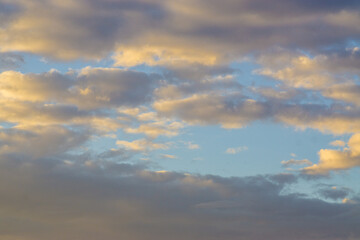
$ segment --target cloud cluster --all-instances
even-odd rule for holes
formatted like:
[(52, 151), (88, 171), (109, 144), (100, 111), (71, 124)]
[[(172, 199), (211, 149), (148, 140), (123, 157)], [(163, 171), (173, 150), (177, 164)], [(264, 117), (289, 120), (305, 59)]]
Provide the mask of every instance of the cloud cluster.
[(124, 0), (91, 0), (69, 1), (46, 0), (41, 2), (20, 0), (11, 1), (2, 0), (1, 5), (8, 10), (0, 15), (3, 19), (0, 34), (1, 51), (25, 51), (62, 59), (91, 58), (98, 59), (116, 51), (114, 58), (117, 65), (130, 66), (145, 63), (151, 65), (176, 65), (200, 63), (206, 65), (212, 65), (237, 59), (243, 54), (256, 50), (263, 50), (275, 45), (305, 48), (316, 50), (325, 45), (344, 44), (347, 39), (359, 37), (360, 32), (356, 23), (359, 19), (358, 10), (359, 4), (354, 1), (344, 1), (340, 4), (335, 1), (328, 2), (322, 1), (314, 4), (309, 1), (296, 1), (276, 0), (272, 5), (262, 0), (255, 1), (243, 0), (239, 1), (229, 0), (223, 2), (199, 0), (194, 1), (170, 2), (155, 0), (138, 0), (129, 2)]
[[(178, 136), (187, 125), (219, 125), (224, 128), (241, 128), (256, 121), (265, 121), (293, 126), (298, 129), (312, 128), (324, 133), (337, 135), (352, 134), (347, 143), (338, 140), (329, 144), (336, 149), (320, 149), (319, 161), (291, 159), (281, 162), (284, 167), (299, 166), (301, 176), (319, 176), (360, 166), (360, 91), (359, 76), (360, 2), (356, 0), (221, 0), (193, 0), (173, 1), (151, 0), (0, 0), (0, 238), (6, 240), (109, 239), (184, 239), (319, 240), (350, 240), (360, 238), (359, 197), (349, 188), (326, 185), (320, 186), (315, 195), (309, 196), (289, 190), (298, 179), (292, 174), (265, 175), (228, 178), (210, 175), (206, 176), (162, 170), (152, 159), (151, 151), (159, 151), (158, 158), (179, 162), (184, 157), (169, 151), (175, 144), (164, 139)], [(63, 73), (55, 70), (35, 74), (15, 71), (24, 61), (24, 53), (59, 61), (111, 59), (112, 66), (84, 68)], [(190, 151), (201, 147), (193, 142), (179, 140)], [(247, 146), (226, 149), (228, 155), (246, 151)], [(133, 158), (139, 152), (143, 154), (142, 161)], [(251, 77), (243, 73), (255, 67)]]
[(70, 73), (63, 74), (53, 70), (44, 73), (36, 74), (23, 74), (19, 72), (11, 71), (5, 71), (0, 74), (0, 101), (2, 105), (0, 112), (0, 117), (1, 121), (25, 125), (35, 124), (80, 124), (86, 120), (95, 122), (101, 119), (106, 120), (106, 114), (100, 111), (125, 106), (135, 106), (149, 101), (156, 76), (148, 75), (144, 73), (110, 68), (104, 69), (96, 69), (86, 68), (77, 73)]

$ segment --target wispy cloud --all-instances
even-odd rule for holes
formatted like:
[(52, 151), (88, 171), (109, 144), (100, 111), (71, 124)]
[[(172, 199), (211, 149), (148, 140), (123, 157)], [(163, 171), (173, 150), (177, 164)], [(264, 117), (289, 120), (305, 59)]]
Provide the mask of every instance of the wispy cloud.
[(225, 153), (230, 154), (235, 154), (248, 150), (248, 147), (246, 146), (238, 146), (240, 147), (232, 148), (227, 148), (227, 151), (226, 149)]

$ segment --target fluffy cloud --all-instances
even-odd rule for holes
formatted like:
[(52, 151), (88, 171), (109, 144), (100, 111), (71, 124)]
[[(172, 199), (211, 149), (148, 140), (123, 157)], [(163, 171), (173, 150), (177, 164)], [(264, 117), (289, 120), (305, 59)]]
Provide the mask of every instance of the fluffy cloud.
[(349, 147), (342, 150), (325, 149), (321, 149), (318, 154), (319, 154), (319, 162), (311, 166), (303, 168), (303, 171), (308, 174), (314, 174), (327, 175), (330, 171), (345, 170), (351, 168), (360, 166), (360, 133), (355, 134), (349, 139), (348, 144)]
[[(99, 129), (103, 129), (107, 128), (114, 129), (116, 125), (121, 126), (115, 119), (110, 119), (105, 110), (109, 110), (114, 111), (116, 107), (127, 106), (135, 106), (149, 101), (153, 89), (154, 81), (158, 76), (132, 71), (108, 68), (86, 68), (77, 73), (70, 72), (65, 74), (60, 73), (54, 70), (39, 74), (23, 74), (19, 72), (9, 71), (2, 72), (0, 75), (0, 100), (2, 107), (0, 111), (0, 117), (1, 121), (28, 125), (32, 124), (36, 125), (53, 124), (89, 124)], [(99, 125), (106, 122), (107, 124), (102, 127)]]

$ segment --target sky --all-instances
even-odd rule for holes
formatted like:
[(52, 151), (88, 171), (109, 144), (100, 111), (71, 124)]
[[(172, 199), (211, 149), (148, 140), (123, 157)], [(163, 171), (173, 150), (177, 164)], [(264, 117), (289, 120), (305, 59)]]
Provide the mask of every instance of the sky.
[(352, 0), (190, 0), (175, 1), (153, 0), (0, 0), (0, 239), (5, 240), (99, 240), (127, 239), (140, 240), (196, 239), (201, 240), (360, 240), (360, 174), (360, 1)]

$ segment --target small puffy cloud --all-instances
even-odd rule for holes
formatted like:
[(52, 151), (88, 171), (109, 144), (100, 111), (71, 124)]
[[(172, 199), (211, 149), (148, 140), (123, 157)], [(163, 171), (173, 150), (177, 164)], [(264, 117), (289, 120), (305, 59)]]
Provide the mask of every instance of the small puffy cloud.
[(200, 146), (197, 144), (191, 142), (187, 142), (185, 143), (187, 146), (187, 148), (192, 150), (196, 149), (200, 149)]
[(130, 141), (118, 140), (117, 139), (116, 144), (130, 150), (135, 151), (150, 151), (160, 149), (168, 149), (168, 146), (165, 144), (152, 142), (151, 140), (145, 139), (137, 139), (139, 140)]
[(142, 133), (150, 137), (155, 138), (161, 135), (162, 135), (170, 137), (178, 135), (181, 128), (183, 128), (183, 124), (179, 122), (174, 122), (168, 123), (164, 121), (156, 121), (158, 122), (154, 122), (142, 124), (139, 127), (135, 128), (124, 128), (125, 132), (130, 133), (138, 133), (136, 134)]
[(319, 154), (319, 163), (303, 168), (304, 173), (312, 175), (326, 175), (330, 173), (328, 172), (335, 171), (344, 170), (360, 166), (360, 133), (355, 134), (349, 139), (348, 144), (349, 147), (342, 150), (325, 149), (321, 149), (318, 154)]
[(291, 160), (283, 161), (280, 163), (285, 167), (293, 166), (304, 165), (312, 165), (312, 162), (307, 159), (298, 160), (294, 159), (289, 159)]
[(347, 144), (343, 141), (341, 140), (334, 140), (336, 141), (333, 141), (329, 144), (332, 146), (339, 147), (343, 147)]
[(161, 158), (166, 159), (176, 159), (177, 157), (178, 156), (167, 154), (161, 154)]
[(246, 146), (238, 146), (240, 147), (232, 148), (228, 148), (225, 152), (225, 153), (230, 154), (236, 154), (241, 152), (244, 151), (248, 150), (248, 147)]

